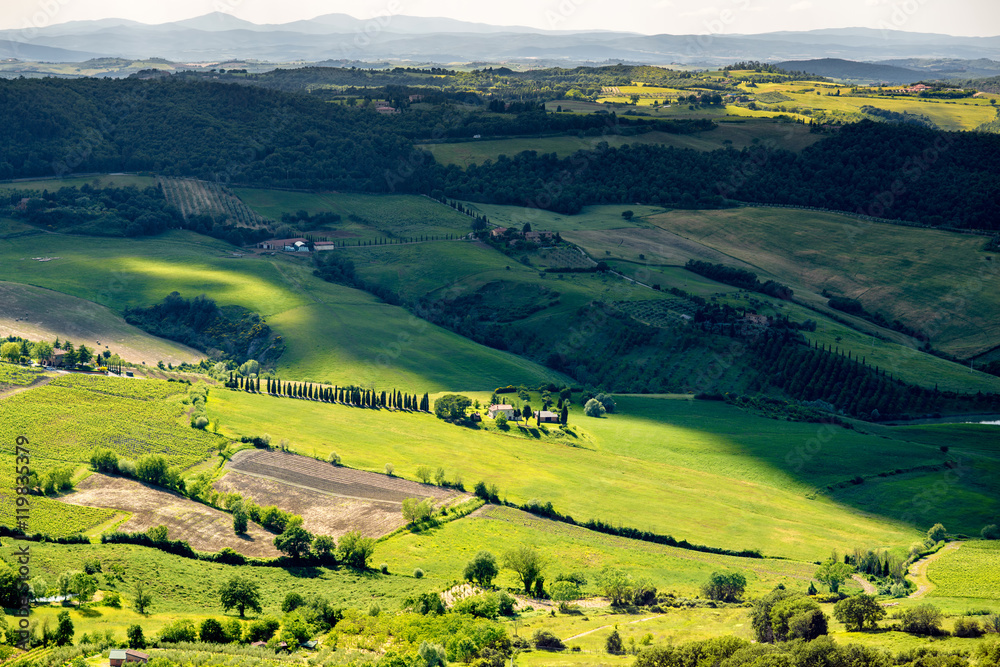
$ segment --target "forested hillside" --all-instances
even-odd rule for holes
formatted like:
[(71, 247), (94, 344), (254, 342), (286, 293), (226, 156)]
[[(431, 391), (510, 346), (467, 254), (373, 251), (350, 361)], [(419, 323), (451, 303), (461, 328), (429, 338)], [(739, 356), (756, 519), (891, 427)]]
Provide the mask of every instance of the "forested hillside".
[[(732, 201), (820, 207), (932, 225), (987, 229), (1000, 228), (1000, 137), (978, 133), (945, 133), (921, 127), (868, 122), (845, 126), (798, 154), (757, 145), (740, 151), (731, 148), (709, 152), (654, 145), (628, 145), (612, 149), (600, 142), (601, 135), (628, 134), (648, 129), (684, 132), (711, 129), (711, 121), (655, 121), (619, 119), (613, 115), (548, 114), (534, 105), (457, 108), (445, 102), (430, 109), (389, 114), (256, 87), (166, 79), (151, 80), (19, 80), (0, 82), (0, 109), (9, 121), (0, 130), (6, 149), (0, 168), (0, 178), (100, 171), (144, 171), (263, 186), (378, 192), (435, 192), (478, 202), (527, 205), (572, 214), (589, 204), (639, 202), (687, 208), (725, 207)], [(567, 131), (589, 137), (592, 148), (563, 159), (529, 152), (462, 170), (455, 166), (444, 167), (412, 143), (413, 139), (520, 133), (533, 134)]]

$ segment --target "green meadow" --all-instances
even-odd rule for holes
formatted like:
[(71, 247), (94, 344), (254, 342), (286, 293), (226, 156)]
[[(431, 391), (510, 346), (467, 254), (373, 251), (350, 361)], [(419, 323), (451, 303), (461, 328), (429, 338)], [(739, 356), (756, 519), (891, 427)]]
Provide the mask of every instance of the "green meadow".
[[(684, 597), (694, 597), (700, 593), (700, 587), (714, 571), (740, 570), (748, 577), (748, 590), (761, 595), (779, 583), (796, 588), (806, 588), (816, 566), (811, 563), (780, 559), (752, 559), (703, 553), (601, 534), (578, 527), (543, 519), (515, 509), (487, 505), (465, 518), (418, 532), (405, 532), (378, 543), (379, 558), (401, 572), (409, 572), (418, 567), (423, 570), (428, 581), (440, 588), (446, 587), (479, 550), (487, 549), (499, 557), (511, 545), (528, 544), (537, 548), (546, 559), (544, 577), (551, 583), (558, 574), (582, 573), (589, 583), (581, 589), (586, 596), (601, 596), (598, 574), (606, 567), (627, 570), (633, 577), (649, 579), (660, 591), (669, 591)], [(520, 582), (512, 572), (504, 570), (495, 583), (501, 587), (517, 588)]]
[[(904, 524), (903, 513), (890, 510), (883, 514), (865, 502), (859, 508), (826, 493), (824, 487), (854, 478), (921, 465), (938, 465), (947, 460), (937, 447), (863, 434), (855, 430), (761, 418), (721, 403), (621, 396), (619, 413), (600, 420), (582, 417), (578, 406), (569, 415), (577, 434), (534, 437), (528, 429), (512, 437), (491, 430), (452, 426), (429, 415), (368, 410), (229, 391), (215, 391), (208, 402), (210, 416), (220, 419), (225, 433), (231, 436), (269, 434), (274, 438), (287, 438), (296, 452), (325, 459), (334, 450), (349, 467), (379, 472), (390, 462), (397, 474), (414, 480), (418, 465), (443, 466), (449, 479), (461, 478), (468, 489), (481, 479), (498, 486), (501, 496), (513, 502), (551, 501), (556, 509), (580, 520), (595, 518), (729, 549), (757, 548), (767, 555), (817, 560), (834, 548), (861, 546), (908, 546), (937, 519)], [(970, 518), (954, 530), (978, 530), (987, 507), (967, 507)], [(884, 488), (878, 477), (864, 482), (865, 488)], [(472, 395), (483, 401), (489, 395)]]
[(819, 140), (822, 135), (810, 133), (807, 126), (764, 119), (719, 119), (719, 125), (715, 129), (689, 134), (673, 134), (657, 131), (628, 136), (609, 132), (596, 137), (562, 136), (481, 140), (420, 145), (432, 153), (437, 161), (443, 164), (456, 164), (464, 168), (472, 164), (481, 164), (487, 160), (495, 160), (501, 155), (512, 157), (521, 152), (531, 150), (540, 153), (554, 153), (563, 158), (580, 150), (593, 150), (603, 141), (612, 149), (631, 144), (652, 144), (707, 151), (730, 147), (738, 150), (753, 145), (761, 144), (797, 151)]
[(411, 391), (432, 391), (449, 387), (481, 387), (514, 380), (531, 384), (558, 378), (557, 374), (516, 356), (487, 348), (419, 319), (364, 292), (315, 279), (308, 257), (234, 255), (236, 247), (189, 232), (176, 231), (152, 238), (109, 240), (51, 234), (46, 237), (46, 254), (60, 259), (42, 263), (30, 260), (37, 254), (35, 237), (0, 239), (0, 279), (43, 287), (101, 304), (121, 313), (126, 307), (152, 305), (174, 290), (189, 298), (205, 293), (221, 305), (238, 304), (261, 314), (287, 346), (276, 371), (284, 377), (329, 381), (340, 384), (365, 383)]
[(323, 192), (305, 193), (263, 189), (235, 188), (234, 192), (250, 207), (262, 215), (280, 221), (283, 213), (294, 214), (302, 209), (312, 215), (325, 212), (341, 215), (341, 221), (313, 230), (318, 235), (325, 235), (334, 240), (342, 240), (348, 243), (373, 239), (418, 237), (422, 235), (468, 234), (471, 219), (453, 209), (427, 197), (412, 195), (377, 195)]

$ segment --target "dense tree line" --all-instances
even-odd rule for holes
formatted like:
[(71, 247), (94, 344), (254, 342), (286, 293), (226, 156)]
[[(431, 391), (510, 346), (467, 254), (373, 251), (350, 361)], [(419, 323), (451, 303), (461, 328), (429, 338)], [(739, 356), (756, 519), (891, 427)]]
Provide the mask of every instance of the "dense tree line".
[(242, 363), (250, 359), (266, 360), (272, 356), (276, 357), (279, 353), (270, 340), (271, 329), (257, 314), (239, 306), (218, 306), (213, 300), (202, 295), (189, 300), (176, 292), (172, 292), (161, 303), (145, 308), (127, 307), (124, 314), (125, 320), (155, 335), (177, 341), (218, 357)]
[(7, 198), (9, 215), (52, 231), (99, 236), (134, 236), (158, 234), (168, 229), (184, 226), (184, 222), (177, 210), (168, 204), (159, 188), (151, 187), (140, 189), (131, 186), (125, 187), (96, 188), (86, 184), (79, 188), (66, 186), (55, 191), (12, 190)]
[[(353, 406), (430, 412), (429, 395), (425, 393), (422, 397), (417, 394), (412, 395), (395, 390), (381, 392), (354, 386), (343, 387), (322, 385), (308, 382), (284, 381), (278, 378), (244, 377), (231, 373), (229, 380), (225, 383), (228, 388), (254, 393), (265, 393), (269, 395), (344, 404)], [(266, 447), (270, 444), (262, 441), (260, 446)]]
[(737, 151), (730, 149), (707, 152), (651, 145), (631, 145), (613, 149), (605, 145), (564, 158), (530, 152), (467, 168), (447, 167), (439, 179), (447, 196), (491, 203), (527, 205), (572, 215), (588, 204), (643, 202), (687, 208), (706, 208), (726, 205), (727, 200), (824, 208), (924, 224), (987, 229), (1000, 229), (1000, 137), (981, 133), (946, 133), (908, 125), (898, 126), (868, 121), (850, 125), (799, 153), (755, 147)]
[(784, 299), (790, 299), (793, 295), (793, 291), (786, 286), (771, 280), (761, 283), (756, 274), (749, 270), (696, 260), (689, 260), (684, 266), (688, 270), (720, 282), (745, 289), (762, 293)]

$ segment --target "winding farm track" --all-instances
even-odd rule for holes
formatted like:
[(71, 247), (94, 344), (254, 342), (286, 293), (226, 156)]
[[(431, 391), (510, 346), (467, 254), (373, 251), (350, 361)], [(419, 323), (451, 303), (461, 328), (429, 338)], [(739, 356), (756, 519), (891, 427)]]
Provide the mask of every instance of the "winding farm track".
[[(611, 624), (607, 624), (567, 638), (562, 640), (563, 642), (567, 642), (613, 626)], [(644, 622), (658, 618), (665, 614), (659, 614), (657, 615), (631, 621), (627, 624), (635, 624)]]
[(961, 542), (950, 542), (937, 552), (914, 563), (910, 566), (908, 574), (918, 585), (918, 589), (907, 597), (915, 599), (923, 597), (936, 587), (930, 581), (927, 576), (927, 569), (930, 563), (944, 555), (947, 552), (954, 551), (960, 548)]
[(851, 575), (852, 579), (858, 583), (862, 588), (864, 593), (869, 595), (873, 595), (877, 594), (877, 588), (863, 577), (857, 573)]

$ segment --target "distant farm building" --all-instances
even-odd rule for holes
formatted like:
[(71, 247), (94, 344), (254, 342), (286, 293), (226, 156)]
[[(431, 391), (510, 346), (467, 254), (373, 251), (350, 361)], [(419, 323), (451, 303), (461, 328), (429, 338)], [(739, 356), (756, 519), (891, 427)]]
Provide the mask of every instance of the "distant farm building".
[(386, 103), (381, 103), (376, 106), (376, 112), (384, 114), (393, 114), (400, 113), (398, 109)]
[(536, 411), (532, 414), (538, 423), (559, 423), (559, 414), (550, 411), (544, 410), (542, 411)]
[(313, 244), (315, 251), (324, 251), (333, 250), (337, 247), (335, 242), (327, 241), (318, 241)]
[(498, 227), (491, 230), (491, 236), (494, 238), (502, 237), (508, 230), (508, 228)]
[(495, 419), (499, 413), (503, 413), (509, 419), (514, 419), (515, 411), (512, 405), (500, 404), (494, 404), (489, 406), (488, 413), (489, 417)]
[(546, 231), (531, 231), (523, 233), (525, 240), (536, 243), (551, 240), (553, 237), (553, 233)]
[(263, 241), (257, 244), (258, 248), (269, 250), (279, 250), (291, 252), (297, 251), (308, 252), (309, 250), (308, 240), (300, 236), (295, 238), (281, 239), (271, 239)]
[(110, 651), (109, 658), (111, 667), (118, 667), (126, 663), (132, 662), (146, 664), (149, 659), (149, 655), (145, 653), (132, 649), (116, 649)]

